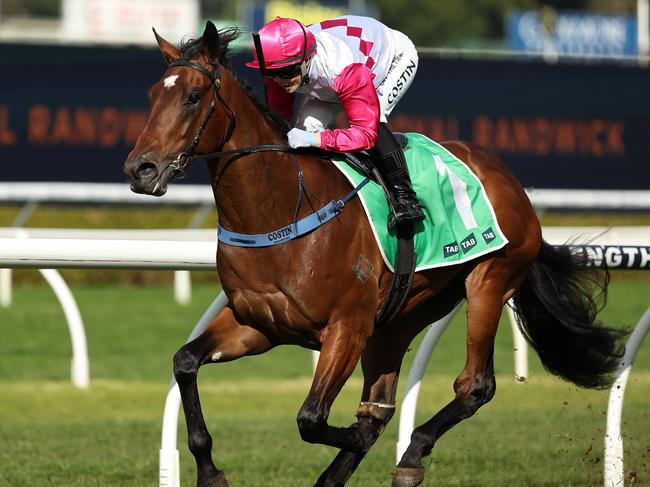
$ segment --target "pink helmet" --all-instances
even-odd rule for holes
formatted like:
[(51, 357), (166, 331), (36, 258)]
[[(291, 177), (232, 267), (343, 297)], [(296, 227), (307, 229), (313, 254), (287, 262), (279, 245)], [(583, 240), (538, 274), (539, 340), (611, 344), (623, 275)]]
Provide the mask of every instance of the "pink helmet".
[(258, 34), (259, 38), (259, 45), (262, 51), (262, 60), (263, 66), (260, 66), (257, 45), (253, 52), (253, 61), (246, 63), (247, 67), (267, 69), (277, 69), (298, 64), (310, 58), (316, 52), (316, 41), (314, 36), (299, 20), (277, 17), (261, 28)]

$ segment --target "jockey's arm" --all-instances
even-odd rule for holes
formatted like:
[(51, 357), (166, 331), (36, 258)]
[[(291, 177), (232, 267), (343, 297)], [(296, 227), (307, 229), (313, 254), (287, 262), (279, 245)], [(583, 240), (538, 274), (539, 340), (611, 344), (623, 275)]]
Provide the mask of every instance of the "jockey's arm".
[(370, 149), (376, 144), (378, 125), (380, 117), (380, 107), (377, 93), (371, 77), (371, 71), (364, 65), (356, 63), (347, 67), (338, 75), (334, 81), (333, 87), (347, 116), (349, 123), (349, 128), (343, 129), (325, 130), (320, 132), (320, 147), (338, 151), (354, 151)]
[(267, 106), (279, 113), (287, 122), (290, 122), (293, 114), (293, 109), (295, 97), (295, 93), (288, 93), (274, 81), (270, 78), (264, 78), (266, 99)]

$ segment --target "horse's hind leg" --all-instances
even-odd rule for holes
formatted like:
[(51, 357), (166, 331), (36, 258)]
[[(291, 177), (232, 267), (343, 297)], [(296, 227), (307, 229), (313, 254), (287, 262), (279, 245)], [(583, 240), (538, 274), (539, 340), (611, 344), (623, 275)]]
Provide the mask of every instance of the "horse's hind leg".
[(484, 404), (492, 399), (496, 386), (493, 367), (493, 358), (494, 340), (503, 304), (506, 300), (502, 286), (496, 282), (470, 275), (467, 284), (468, 299), (467, 310), (467, 360), (463, 370), (454, 383), (455, 398), (427, 422), (414, 430), (411, 437), (411, 442), (399, 463), (393, 478), (393, 487), (417, 487), (423, 485), (424, 471), (421, 461), (423, 457), (429, 455), (439, 437), (459, 422), (471, 416)]
[(392, 335), (388, 336), (383, 330), (379, 330), (368, 341), (361, 360), (364, 377), (364, 385), (361, 400), (357, 414), (358, 421), (350, 427), (361, 432), (366, 441), (365, 448), (361, 451), (341, 450), (329, 466), (322, 474), (314, 487), (332, 487), (344, 485), (380, 435), (395, 412), (395, 400), (397, 381), (402, 358), (410, 340), (410, 336), (400, 342), (400, 338)]
[(266, 337), (250, 327), (240, 325), (235, 319), (230, 308), (226, 307), (218, 315), (206, 331), (197, 338), (183, 346), (174, 356), (174, 374), (179, 386), (188, 432), (188, 446), (195, 458), (197, 469), (197, 487), (228, 487), (224, 472), (215, 467), (211, 455), (212, 439), (207, 429), (202, 413), (196, 379), (198, 370), (201, 364), (230, 361), (246, 355), (261, 353), (267, 350), (272, 346)]

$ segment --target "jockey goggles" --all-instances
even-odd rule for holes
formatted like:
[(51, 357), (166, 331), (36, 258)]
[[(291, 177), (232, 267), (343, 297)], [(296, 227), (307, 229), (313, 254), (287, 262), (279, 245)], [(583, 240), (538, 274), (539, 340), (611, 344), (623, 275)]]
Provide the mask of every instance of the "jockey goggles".
[(264, 76), (270, 78), (291, 79), (300, 74), (302, 74), (302, 70), (301, 63), (277, 69), (268, 69), (268, 68), (264, 70)]

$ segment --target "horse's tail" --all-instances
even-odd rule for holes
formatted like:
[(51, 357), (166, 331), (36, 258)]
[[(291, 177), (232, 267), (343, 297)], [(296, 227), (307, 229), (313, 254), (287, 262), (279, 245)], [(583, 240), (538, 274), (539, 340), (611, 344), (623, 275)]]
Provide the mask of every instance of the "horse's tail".
[(527, 277), (514, 296), (514, 310), (517, 315), (519, 327), (527, 340), (537, 352), (546, 369), (580, 386), (588, 388), (606, 388), (613, 380), (613, 375), (624, 352), (623, 338), (627, 335), (627, 331), (607, 327), (596, 320), (596, 316), (606, 301), (609, 276), (607, 269), (586, 269), (585, 264), (588, 259), (584, 254), (577, 254), (566, 247), (554, 247), (543, 241), (541, 250)]

